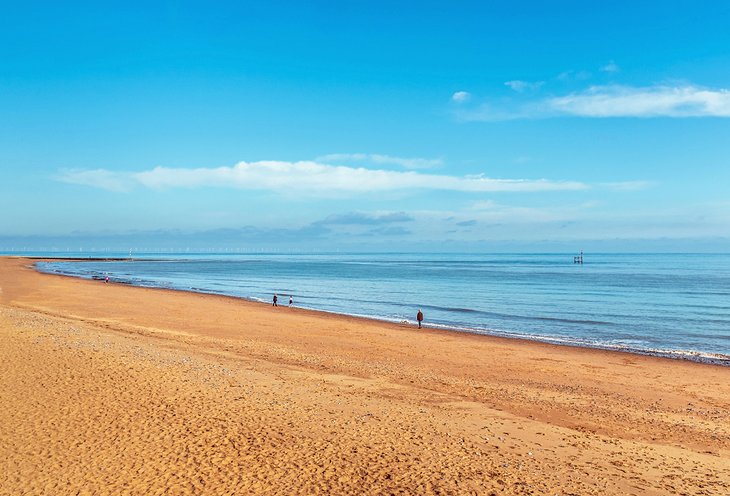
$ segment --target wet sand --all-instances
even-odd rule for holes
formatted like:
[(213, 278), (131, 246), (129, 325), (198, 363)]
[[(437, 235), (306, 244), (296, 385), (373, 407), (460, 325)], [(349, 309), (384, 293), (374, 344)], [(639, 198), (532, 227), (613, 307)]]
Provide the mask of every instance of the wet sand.
[(0, 258), (0, 490), (0, 494), (369, 494), (730, 494), (730, 367), (425, 329), (254, 303), (226, 297), (143, 288), (36, 273), (27, 259)]

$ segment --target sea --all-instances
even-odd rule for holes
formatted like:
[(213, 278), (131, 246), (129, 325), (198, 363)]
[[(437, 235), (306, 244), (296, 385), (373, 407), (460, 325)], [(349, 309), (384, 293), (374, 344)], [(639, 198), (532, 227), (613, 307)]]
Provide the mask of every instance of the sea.
[[(275, 293), (280, 304), (287, 305), (291, 296), (296, 307), (394, 322), (413, 324), (418, 310), (423, 310), (425, 326), (451, 331), (527, 339), (551, 343), (616, 350), (730, 365), (730, 254), (629, 254), (585, 253), (583, 263), (574, 263), (574, 254), (334, 253), (310, 254), (135, 254), (111, 260), (88, 258), (37, 262), (40, 271), (90, 279), (110, 278), (112, 282), (231, 296), (270, 304)], [(105, 258), (115, 258), (114, 254), (104, 253)]]

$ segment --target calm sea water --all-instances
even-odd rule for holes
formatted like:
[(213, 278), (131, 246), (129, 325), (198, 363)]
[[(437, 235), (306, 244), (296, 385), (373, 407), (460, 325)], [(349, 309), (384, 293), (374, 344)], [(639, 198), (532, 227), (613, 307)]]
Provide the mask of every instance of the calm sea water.
[(551, 342), (664, 355), (730, 364), (730, 254), (586, 254), (585, 265), (575, 265), (571, 254), (324, 254), (320, 255), (239, 255), (143, 256), (130, 261), (94, 261), (38, 263), (41, 271), (90, 278), (108, 276), (114, 281), (139, 285), (222, 294), (268, 302), (276, 292), (282, 305), (293, 295), (295, 306), (398, 322), (406, 320), (413, 322), (418, 308), (423, 309), (426, 325), (459, 331), (527, 338)]

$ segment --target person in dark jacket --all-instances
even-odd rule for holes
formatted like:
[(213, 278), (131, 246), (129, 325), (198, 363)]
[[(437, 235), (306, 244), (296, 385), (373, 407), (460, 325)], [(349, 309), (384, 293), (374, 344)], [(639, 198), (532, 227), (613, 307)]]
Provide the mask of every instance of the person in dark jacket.
[(272, 306), (278, 306), (277, 302), (278, 300), (278, 298), (276, 294), (274, 294), (273, 297), (273, 302)]
[(417, 315), (418, 327), (420, 328), (422, 327), (423, 315), (422, 311), (419, 308)]

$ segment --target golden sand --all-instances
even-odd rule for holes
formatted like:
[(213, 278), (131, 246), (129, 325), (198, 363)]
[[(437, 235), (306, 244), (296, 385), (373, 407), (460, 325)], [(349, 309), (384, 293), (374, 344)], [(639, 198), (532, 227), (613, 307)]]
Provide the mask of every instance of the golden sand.
[(231, 298), (142, 288), (35, 273), (28, 259), (0, 259), (0, 494), (533, 494), (538, 495), (637, 494), (730, 494), (730, 368), (657, 358), (430, 330), (253, 303)]

